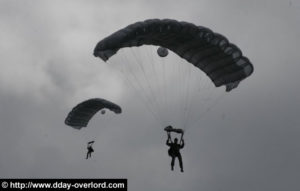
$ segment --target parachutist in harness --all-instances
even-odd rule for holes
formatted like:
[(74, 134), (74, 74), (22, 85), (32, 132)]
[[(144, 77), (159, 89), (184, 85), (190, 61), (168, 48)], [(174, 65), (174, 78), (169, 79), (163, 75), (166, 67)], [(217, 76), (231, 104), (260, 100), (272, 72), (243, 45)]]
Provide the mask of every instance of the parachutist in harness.
[[(175, 158), (177, 157), (179, 161), (179, 165), (181, 169), (181, 172), (183, 172), (182, 156), (181, 157), (180, 148), (181, 150), (184, 146), (183, 133), (184, 133), (182, 129), (175, 129), (171, 126), (169, 126), (164, 129), (167, 133), (168, 134), (168, 138), (166, 142), (166, 146), (167, 145), (170, 147), (168, 151), (169, 156), (172, 157), (171, 164), (171, 170), (175, 170), (174, 169)], [(174, 142), (172, 141), (171, 136), (171, 132), (181, 133), (181, 138), (178, 144), (178, 138), (176, 138), (174, 140)]]
[(95, 141), (90, 141), (89, 143), (88, 141), (87, 147), (88, 151), (86, 156), (86, 160), (87, 159), (91, 157), (91, 153), (94, 152), (94, 148), (93, 150), (92, 146), (94, 142)]

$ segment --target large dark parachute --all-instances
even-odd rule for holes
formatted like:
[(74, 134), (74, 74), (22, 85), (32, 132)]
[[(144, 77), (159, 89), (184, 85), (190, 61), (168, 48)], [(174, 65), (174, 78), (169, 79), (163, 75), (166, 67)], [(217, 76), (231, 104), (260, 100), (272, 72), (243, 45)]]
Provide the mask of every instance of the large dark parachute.
[(162, 20), (156, 19), (151, 19), (145, 21), (132, 24), (116, 32), (102, 40), (98, 43), (94, 50), (94, 56), (99, 57), (103, 60), (106, 61), (112, 56), (117, 53), (119, 49), (126, 47), (132, 47), (146, 45), (154, 45), (166, 48), (172, 51), (207, 74), (217, 88), (218, 87), (224, 85), (226, 86), (226, 91), (230, 91), (238, 86), (239, 82), (251, 75), (253, 71), (253, 66), (247, 58), (243, 56), (241, 50), (235, 45), (229, 42), (226, 37), (214, 32), (207, 28), (190, 23), (167, 19)]
[(104, 99), (97, 98), (93, 98), (85, 101), (79, 104), (72, 109), (69, 113), (65, 120), (65, 124), (70, 126), (76, 129), (81, 129), (82, 127), (86, 127), (91, 118), (100, 110), (104, 109), (108, 109), (112, 111), (117, 114), (121, 113), (122, 111), (121, 107), (111, 102)]

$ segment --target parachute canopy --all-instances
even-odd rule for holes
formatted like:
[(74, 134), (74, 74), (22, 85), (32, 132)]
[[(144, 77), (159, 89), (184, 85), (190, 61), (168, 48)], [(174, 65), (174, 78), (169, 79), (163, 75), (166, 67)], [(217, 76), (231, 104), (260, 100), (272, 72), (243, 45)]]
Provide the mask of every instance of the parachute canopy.
[(104, 99), (98, 98), (94, 98), (85, 101), (79, 104), (72, 109), (69, 113), (65, 120), (65, 124), (70, 126), (76, 129), (81, 129), (82, 127), (86, 127), (91, 118), (100, 110), (107, 108), (117, 114), (121, 113), (122, 111), (121, 107), (111, 102)]
[(247, 58), (243, 56), (241, 50), (235, 45), (229, 42), (226, 37), (212, 31), (205, 27), (195, 25), (191, 23), (167, 19), (162, 20), (156, 19), (151, 19), (132, 24), (114, 33), (100, 41), (94, 49), (94, 56), (99, 57), (103, 60), (106, 61), (112, 56), (117, 53), (119, 49), (126, 47), (135, 47), (145, 45), (154, 45), (166, 48), (172, 51), (190, 63), (207, 74), (217, 88), (225, 84), (227, 92), (237, 87), (240, 81), (251, 75), (253, 71), (253, 66)]

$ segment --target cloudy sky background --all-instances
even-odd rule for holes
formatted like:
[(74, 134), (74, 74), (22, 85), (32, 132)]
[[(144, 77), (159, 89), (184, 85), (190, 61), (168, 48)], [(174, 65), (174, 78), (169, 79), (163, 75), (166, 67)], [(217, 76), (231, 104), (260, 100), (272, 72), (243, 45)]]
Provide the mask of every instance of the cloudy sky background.
[[(276, 191), (286, 190), (295, 191), (300, 189), (300, 124), (299, 119), (300, 97), (299, 73), (300, 15), (300, 1), (264, 0), (241, 1), (237, 0), (220, 1), (214, 0), (174, 1), (90, 1), (34, 1), (0, 0), (0, 144), (0, 177), (29, 178), (128, 178), (129, 190), (164, 190), (251, 191), (255, 190)], [(92, 55), (93, 48), (100, 39), (131, 23), (150, 18), (169, 18), (190, 22), (207, 27), (226, 36), (232, 42), (238, 45), (252, 62), (255, 68), (253, 75), (241, 83), (240, 87), (223, 98), (201, 121), (198, 128), (190, 128), (185, 134), (186, 146), (182, 152), (184, 161), (185, 173), (180, 173), (178, 168), (171, 173), (165, 143), (166, 137), (162, 129), (140, 102), (137, 102), (134, 92), (125, 87), (120, 77), (106, 64)], [(78, 131), (64, 125), (63, 121), (70, 109), (76, 104), (91, 97), (102, 97), (118, 103), (125, 108), (123, 115), (115, 116), (110, 114), (102, 116), (97, 115), (91, 123), (91, 128)], [(95, 151), (91, 160), (84, 160), (86, 142), (96, 137)]]

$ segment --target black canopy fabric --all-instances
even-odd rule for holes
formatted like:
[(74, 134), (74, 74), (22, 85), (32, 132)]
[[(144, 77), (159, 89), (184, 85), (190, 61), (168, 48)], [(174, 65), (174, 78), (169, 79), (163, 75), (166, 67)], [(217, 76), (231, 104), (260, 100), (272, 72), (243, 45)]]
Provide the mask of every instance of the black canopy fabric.
[(126, 47), (133, 47), (145, 45), (155, 45), (167, 48), (175, 53), (207, 74), (217, 88), (218, 87), (224, 85), (226, 86), (226, 91), (230, 91), (238, 86), (239, 82), (251, 75), (254, 69), (248, 58), (244, 57), (240, 49), (235, 45), (229, 42), (226, 37), (225, 37), (220, 34), (212, 32), (210, 29), (190, 23), (167, 19), (162, 20), (156, 19), (152, 19), (132, 24), (114, 33), (100, 41), (94, 49), (94, 56), (99, 57), (103, 60), (106, 61), (112, 56), (117, 53), (119, 49)]
[(76, 129), (81, 129), (82, 127), (86, 127), (91, 118), (99, 111), (106, 108), (112, 111), (117, 114), (121, 113), (122, 111), (121, 107), (111, 102), (104, 99), (98, 98), (94, 98), (85, 101), (79, 104), (72, 109), (69, 113), (65, 120), (65, 124), (70, 126)]

